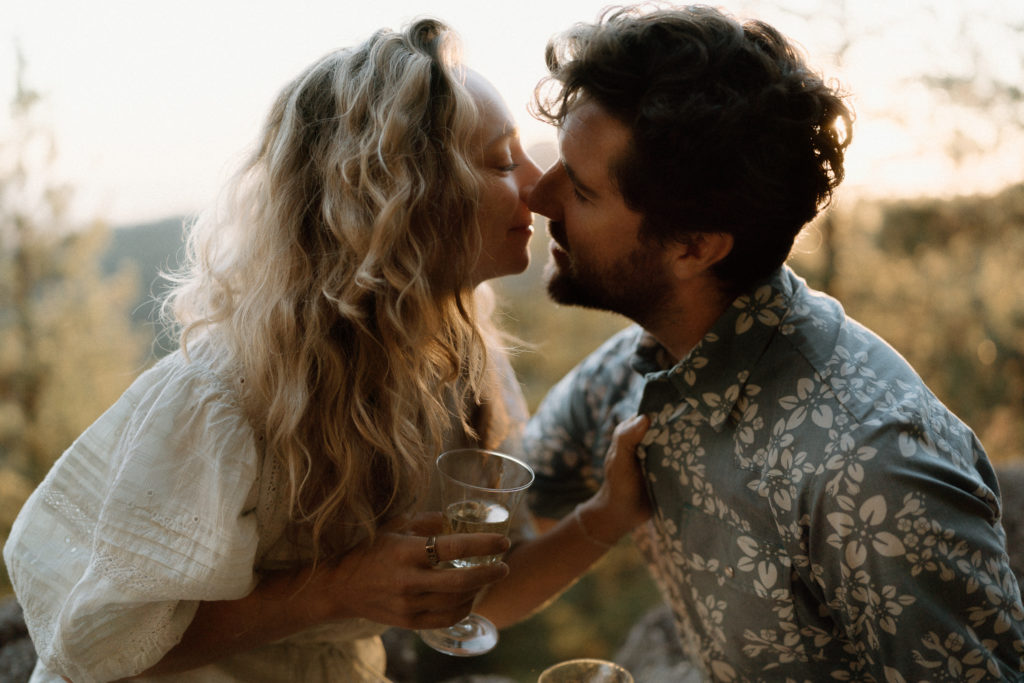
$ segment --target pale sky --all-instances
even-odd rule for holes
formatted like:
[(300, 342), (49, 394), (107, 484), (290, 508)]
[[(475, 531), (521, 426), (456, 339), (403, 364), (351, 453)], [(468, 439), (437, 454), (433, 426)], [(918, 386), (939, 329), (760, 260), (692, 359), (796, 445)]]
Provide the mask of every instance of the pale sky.
[[(534, 85), (543, 74), (543, 49), (548, 37), (578, 21), (592, 21), (607, 3), (599, 0), (522, 0), (495, 4), (480, 0), (292, 0), (284, 3), (261, 0), (0, 0), (0, 97), (5, 105), (0, 136), (9, 129), (8, 103), (14, 90), (16, 40), (26, 60), (28, 84), (46, 96), (41, 112), (55, 134), (58, 153), (57, 174), (76, 188), (74, 210), (82, 219), (101, 218), (116, 226), (193, 212), (213, 200), (228, 171), (253, 140), (272, 99), (283, 84), (326, 51), (361, 41), (379, 27), (400, 28), (415, 16), (430, 15), (446, 21), (461, 35), (467, 64), (493, 80), (518, 118), (526, 143), (555, 140), (554, 130), (530, 119), (525, 107)], [(961, 26), (954, 15), (921, 0), (928, 11), (889, 0), (744, 0), (719, 4), (737, 15), (763, 17), (804, 46), (819, 69), (838, 76), (853, 94), (859, 117), (849, 159), (847, 189), (850, 193), (940, 194), (991, 190), (1008, 181), (1024, 179), (1024, 149), (1019, 138), (1003, 145), (1001, 154), (956, 169), (941, 150), (950, 128), (941, 103), (926, 98), (914, 74), (964, 68), (954, 49)], [(1022, 83), (1020, 61), (979, 18), (975, 31), (994, 62)], [(995, 15), (1024, 23), (1024, 2), (1009, 0)], [(980, 116), (972, 131), (984, 142), (996, 134), (991, 122)], [(1003, 0), (964, 0), (941, 6), (992, 8)], [(844, 38), (854, 40), (841, 69), (832, 61)], [(898, 110), (909, 128), (887, 114)]]

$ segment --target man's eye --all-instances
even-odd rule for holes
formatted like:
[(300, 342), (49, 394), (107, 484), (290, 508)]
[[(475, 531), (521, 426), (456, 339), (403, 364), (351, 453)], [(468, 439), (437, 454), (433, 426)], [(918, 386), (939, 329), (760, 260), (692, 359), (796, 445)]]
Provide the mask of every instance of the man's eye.
[(572, 187), (573, 194), (577, 201), (584, 202), (590, 201), (574, 186)]

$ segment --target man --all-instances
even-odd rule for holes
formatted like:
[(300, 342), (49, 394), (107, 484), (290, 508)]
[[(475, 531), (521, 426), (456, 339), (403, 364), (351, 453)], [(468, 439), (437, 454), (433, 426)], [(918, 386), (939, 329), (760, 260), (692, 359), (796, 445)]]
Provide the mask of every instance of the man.
[[(685, 652), (713, 680), (1017, 680), (1024, 669), (1024, 610), (1005, 550), (996, 477), (976, 436), (940, 403), (894, 349), (846, 315), (837, 301), (809, 289), (784, 263), (797, 233), (827, 203), (841, 179), (852, 117), (842, 98), (808, 67), (793, 46), (763, 22), (738, 23), (714, 9), (693, 7), (653, 12), (619, 11), (553, 40), (546, 54), (555, 92), (539, 102), (538, 111), (559, 128), (560, 161), (545, 173), (530, 196), (531, 209), (550, 218), (549, 294), (558, 302), (617, 311), (638, 323), (607, 341), (549, 393), (529, 427), (527, 448), (537, 472), (532, 503), (535, 514), (573, 524), (599, 546), (621, 535), (585, 501), (598, 487), (613, 426), (639, 412), (651, 420), (639, 451), (654, 517), (633, 536), (675, 614)], [(513, 579), (520, 575), (515, 551), (510, 557)]]

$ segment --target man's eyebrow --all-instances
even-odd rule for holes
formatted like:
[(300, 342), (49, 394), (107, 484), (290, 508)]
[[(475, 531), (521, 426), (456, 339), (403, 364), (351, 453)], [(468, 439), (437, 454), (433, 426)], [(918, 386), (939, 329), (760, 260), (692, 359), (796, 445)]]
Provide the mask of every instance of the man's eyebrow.
[(578, 176), (569, 164), (562, 158), (560, 162), (569, 178), (581, 193), (592, 197), (598, 195), (595, 191), (580, 180)]

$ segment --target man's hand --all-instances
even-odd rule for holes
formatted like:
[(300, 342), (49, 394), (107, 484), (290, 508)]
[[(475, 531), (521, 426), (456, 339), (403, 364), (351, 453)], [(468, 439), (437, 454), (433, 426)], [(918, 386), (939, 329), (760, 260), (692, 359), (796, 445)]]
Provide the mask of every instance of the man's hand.
[(605, 478), (601, 487), (593, 497), (579, 506), (577, 514), (588, 536), (600, 543), (612, 545), (622, 536), (650, 518), (652, 511), (642, 470), (637, 454), (637, 448), (649, 426), (649, 417), (638, 415), (619, 424), (614, 431), (611, 445), (605, 458)]

